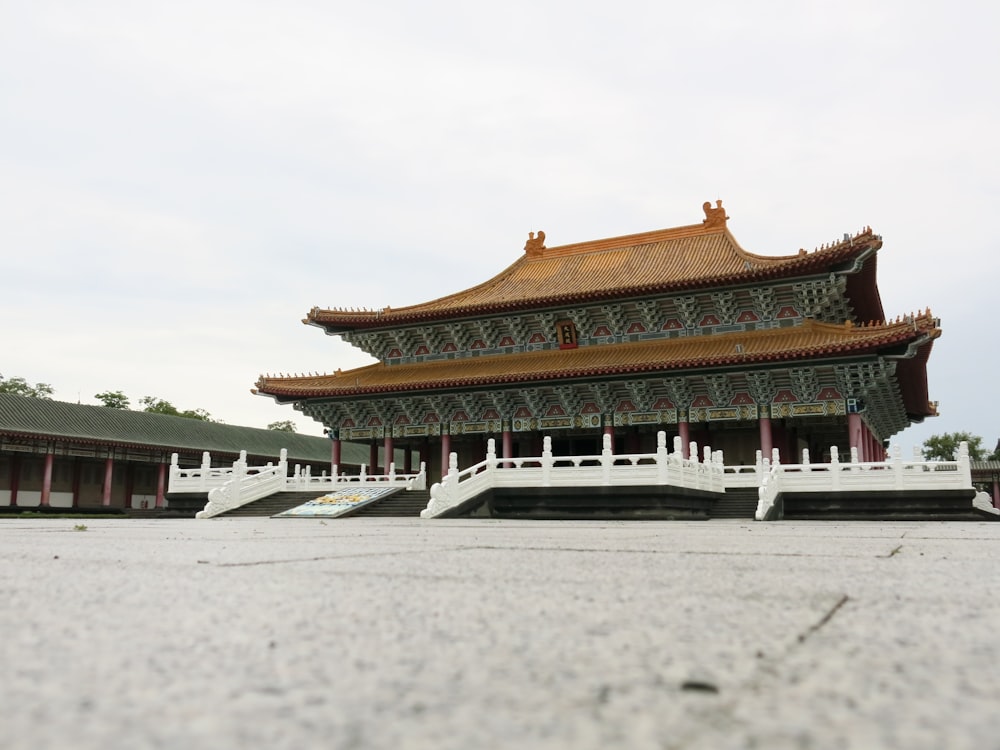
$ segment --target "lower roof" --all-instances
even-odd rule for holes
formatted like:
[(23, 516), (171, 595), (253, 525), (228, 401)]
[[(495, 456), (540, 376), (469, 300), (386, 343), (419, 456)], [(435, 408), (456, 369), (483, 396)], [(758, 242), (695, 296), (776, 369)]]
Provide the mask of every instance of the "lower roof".
[(669, 372), (835, 358), (886, 352), (904, 352), (910, 345), (924, 346), (941, 335), (936, 320), (927, 314), (893, 322), (861, 326), (823, 323), (808, 319), (793, 327), (589, 346), (563, 350), (554, 349), (522, 353), (388, 365), (383, 362), (330, 375), (259, 378), (254, 392), (280, 401), (356, 397), (534, 383), (576, 378), (609, 377), (643, 373)]

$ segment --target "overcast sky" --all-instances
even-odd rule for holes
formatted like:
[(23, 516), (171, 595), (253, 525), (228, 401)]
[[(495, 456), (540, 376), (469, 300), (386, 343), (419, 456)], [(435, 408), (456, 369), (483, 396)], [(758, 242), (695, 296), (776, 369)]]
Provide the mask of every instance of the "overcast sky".
[(549, 246), (700, 222), (704, 200), (723, 199), (734, 236), (752, 253), (785, 254), (816, 247), (869, 224), (884, 237), (878, 281), (890, 317), (930, 307), (944, 327), (929, 362), (930, 392), (942, 415), (895, 437), (907, 451), (933, 433), (969, 429), (992, 448), (1000, 434), (996, 405), (997, 337), (993, 314), (998, 262), (998, 6), (991, 2), (586, 2), (338, 2), (0, 0), (0, 310), (4, 319), (0, 373), (52, 384), (59, 399), (90, 404), (105, 389), (167, 399), (182, 409), (202, 408), (226, 423), (256, 426), (291, 417), (302, 432), (320, 433), (321, 425), (250, 391), (259, 374), (344, 370), (371, 361), (357, 349), (300, 322), (311, 307), (395, 307), (435, 298), (486, 280), (519, 257), (529, 230), (545, 230)]

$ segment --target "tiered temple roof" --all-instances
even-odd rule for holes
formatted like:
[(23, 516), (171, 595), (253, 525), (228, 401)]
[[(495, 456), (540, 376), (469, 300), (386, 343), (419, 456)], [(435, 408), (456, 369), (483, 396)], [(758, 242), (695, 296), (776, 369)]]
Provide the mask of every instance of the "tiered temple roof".
[[(705, 203), (706, 220), (697, 224), (549, 248), (544, 245), (545, 235), (531, 233), (523, 255), (501, 273), (486, 282), (452, 295), (412, 306), (374, 310), (312, 309), (303, 323), (319, 326), (332, 334), (367, 328), (389, 328), (457, 318), (505, 314), (516, 311), (734, 285), (763, 283), (775, 279), (817, 275), (856, 265), (869, 258), (882, 246), (882, 239), (869, 228), (811, 252), (804, 250), (785, 256), (763, 256), (744, 251), (729, 231), (720, 201), (716, 209)], [(857, 280), (866, 288), (855, 290), (855, 309), (861, 319), (881, 320), (883, 315), (874, 281), (874, 262), (870, 271)]]
[[(744, 250), (728, 230), (725, 210), (706, 202), (702, 223), (549, 248), (542, 232), (530, 234), (521, 257), (488, 281), (457, 293), (415, 305), (374, 310), (312, 309), (304, 321), (363, 347), (382, 359), (378, 363), (328, 375), (260, 377), (253, 392), (284, 402), (361, 404), (395, 397), (501, 391), (564, 383), (628, 383), (637, 379), (690, 374), (703, 381), (714, 373), (783, 372), (786, 379), (794, 368), (822, 367), (829, 384), (838, 379), (834, 369), (875, 367), (889, 378), (878, 396), (862, 374), (850, 390), (892, 402), (872, 410), (896, 409), (882, 427), (885, 435), (937, 412), (927, 397), (926, 361), (941, 328), (929, 311), (886, 322), (877, 286), (876, 259), (883, 240), (869, 228), (814, 250), (779, 256), (758, 255)], [(542, 330), (562, 316), (585, 322), (592, 311), (607, 333), (595, 335), (592, 317), (579, 342), (565, 347)], [(655, 311), (636, 332), (622, 324), (624, 305), (641, 310), (644, 304), (655, 310), (681, 311), (687, 329), (675, 331), (676, 318), (654, 323)], [(734, 289), (756, 308), (746, 323), (729, 313), (703, 316), (722, 300), (731, 299)], [(766, 307), (779, 295), (805, 303), (774, 310)], [(506, 349), (491, 338), (501, 329), (514, 335), (501, 337), (517, 344)], [(456, 348), (463, 325), (470, 333)], [(511, 321), (521, 321), (521, 333), (514, 332)], [(696, 318), (683, 311), (701, 309)], [(378, 339), (362, 346), (364, 336)], [(528, 325), (522, 311), (536, 320)]]

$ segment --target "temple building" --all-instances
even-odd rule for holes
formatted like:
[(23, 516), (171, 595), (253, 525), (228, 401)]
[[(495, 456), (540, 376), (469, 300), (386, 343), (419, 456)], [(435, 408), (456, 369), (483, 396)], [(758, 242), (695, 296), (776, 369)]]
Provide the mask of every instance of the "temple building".
[(474, 287), (421, 304), (373, 310), (312, 309), (303, 322), (340, 337), (379, 360), (374, 364), (326, 375), (259, 378), (254, 392), (288, 403), (326, 426), (334, 440), (334, 462), (340, 441), (367, 441), (375, 455), (405, 448), (406, 461), (424, 460), (432, 479), (446, 470), (448, 453), (457, 451), (461, 467), (483, 459), (486, 438), (494, 437), (504, 457), (539, 455), (544, 434), (551, 437), (555, 454), (598, 454), (603, 434), (611, 434), (616, 454), (653, 451), (657, 430), (724, 451), (726, 464), (753, 464), (758, 449), (769, 457), (775, 447), (788, 462), (807, 447), (816, 460), (825, 460), (832, 445), (845, 454), (853, 447), (862, 461), (880, 459), (891, 435), (937, 412), (928, 398), (926, 362), (941, 328), (929, 311), (886, 319), (875, 274), (882, 238), (869, 228), (813, 250), (773, 256), (746, 252), (731, 234), (725, 209), (720, 201), (704, 204), (704, 220), (690, 225), (548, 248), (544, 232), (530, 233), (522, 255), (497, 275)]

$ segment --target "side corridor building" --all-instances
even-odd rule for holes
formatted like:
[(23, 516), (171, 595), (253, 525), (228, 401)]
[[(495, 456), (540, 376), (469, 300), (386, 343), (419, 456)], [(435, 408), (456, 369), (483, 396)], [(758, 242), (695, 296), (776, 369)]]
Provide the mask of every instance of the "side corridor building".
[(877, 287), (877, 258), (883, 239), (869, 228), (813, 250), (777, 256), (755, 254), (743, 249), (729, 230), (727, 213), (719, 201), (703, 204), (704, 219), (696, 224), (562, 246), (547, 247), (545, 232), (530, 233), (523, 253), (508, 268), (477, 286), (418, 305), (372, 310), (312, 309), (304, 322), (341, 337), (379, 360), (375, 364), (327, 375), (259, 378), (254, 392), (285, 402), (324, 424), (334, 439), (335, 460), (340, 440), (365, 441), (387, 453), (402, 447), (426, 461), (432, 478), (446, 470), (448, 452), (459, 452), (461, 467), (483, 459), (486, 437), (495, 437), (504, 457), (539, 455), (543, 435), (552, 436), (555, 454), (598, 453), (602, 434), (612, 435), (615, 452), (652, 451), (657, 430), (724, 451), (727, 464), (753, 463), (758, 449), (768, 456), (775, 447), (787, 461), (805, 447), (819, 461), (835, 446), (843, 453), (854, 447), (862, 460), (882, 458), (886, 441), (896, 432), (937, 413), (928, 396), (926, 363), (941, 327), (929, 311), (887, 319)]
[[(213, 466), (227, 466), (237, 459), (241, 450), (247, 450), (250, 465), (277, 463), (280, 450), (287, 449), (289, 465), (309, 466), (314, 475), (330, 471), (331, 445), (328, 439), (262, 429), (227, 425), (180, 417), (0, 394), (0, 511), (39, 508), (134, 510), (164, 508), (170, 456), (177, 452), (181, 467), (201, 466), (203, 452), (210, 452)], [(369, 458), (366, 446), (350, 445), (343, 450), (348, 463), (355, 467)]]

